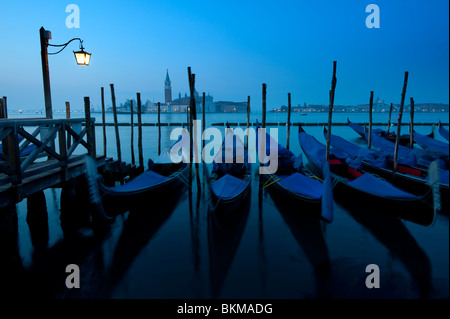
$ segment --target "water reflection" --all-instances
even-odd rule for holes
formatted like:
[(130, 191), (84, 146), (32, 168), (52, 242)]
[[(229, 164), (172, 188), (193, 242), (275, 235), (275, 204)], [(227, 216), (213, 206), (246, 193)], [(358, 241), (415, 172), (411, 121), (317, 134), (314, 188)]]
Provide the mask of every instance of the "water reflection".
[(259, 174), (255, 174), (256, 183), (258, 186), (258, 261), (259, 259), (258, 266), (259, 276), (261, 284), (261, 293), (265, 296), (267, 288), (266, 290), (267, 282), (266, 284), (267, 273), (267, 269), (266, 250), (264, 238), (263, 208), (263, 196), (267, 194), (263, 191), (263, 187), (262, 180)]
[[(66, 238), (58, 242), (46, 251), (41, 252), (39, 258), (34, 261), (32, 267), (26, 272), (27, 292), (34, 298), (91, 298), (100, 297), (98, 287), (102, 287), (104, 264), (102, 258), (101, 249), (102, 239), (88, 233), (80, 236)], [(80, 282), (83, 289), (68, 289), (65, 285), (65, 280), (68, 275), (65, 271), (68, 264), (74, 264), (78, 265), (81, 273)]]
[(329, 289), (330, 278), (331, 274), (331, 264), (327, 245), (324, 235), (326, 224), (320, 218), (320, 205), (309, 205), (300, 201), (291, 198), (281, 193), (274, 187), (269, 186), (268, 190), (274, 203), (290, 230), (292, 234), (302, 249), (308, 260), (313, 267), (317, 285), (317, 298), (330, 298), (331, 296)]
[(22, 264), (19, 252), (18, 221), (16, 207), (14, 206), (0, 209), (0, 261), (0, 297), (3, 298), (20, 297), (22, 294), (22, 283), (27, 281), (23, 281), (24, 268)]
[[(425, 298), (430, 295), (432, 287), (431, 283), (432, 269), (430, 259), (414, 238), (401, 220), (397, 217), (384, 212), (371, 209), (364, 209), (345, 203), (338, 201), (338, 204), (343, 207), (355, 220), (365, 228), (384, 246), (390, 251), (392, 255), (400, 260), (412, 277), (416, 283), (420, 298)], [(396, 289), (402, 289), (400, 286)]]
[(131, 209), (128, 216), (125, 221), (113, 255), (109, 279), (109, 285), (112, 289), (121, 280), (139, 254), (170, 216), (181, 200), (186, 197), (186, 186), (182, 183), (182, 187), (176, 191), (167, 193), (165, 197), (160, 195), (156, 198), (153, 196), (149, 196), (146, 201), (138, 205)]
[(248, 192), (244, 198), (236, 205), (218, 205), (215, 210), (208, 210), (208, 238), (209, 248), (210, 274), (212, 297), (217, 298), (220, 294), (222, 287), (234, 258), (247, 222), (250, 208), (251, 196), (251, 192)]
[(191, 244), (194, 274), (195, 279), (196, 283), (193, 288), (196, 288), (196, 295), (200, 297), (201, 291), (201, 284), (200, 283), (202, 278), (200, 270), (201, 263), (200, 242), (200, 204), (202, 193), (201, 191), (197, 190), (196, 195), (197, 193), (196, 199), (195, 214), (193, 211), (193, 198), (192, 183), (189, 189), (189, 210), (190, 222), (191, 240)]
[(46, 200), (43, 190), (27, 198), (27, 215), (26, 220), (29, 228), (31, 240), (34, 250), (34, 259), (37, 259), (42, 252), (47, 249), (47, 247), (49, 240), (49, 233), (48, 216)]

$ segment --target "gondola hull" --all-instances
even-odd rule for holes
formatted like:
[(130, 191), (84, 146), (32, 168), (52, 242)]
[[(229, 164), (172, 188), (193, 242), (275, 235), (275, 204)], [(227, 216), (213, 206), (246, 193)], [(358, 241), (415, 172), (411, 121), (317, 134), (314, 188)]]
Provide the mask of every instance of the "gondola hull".
[(216, 177), (213, 174), (211, 184), (210, 190), (211, 203), (216, 210), (219, 207), (224, 210), (231, 210), (236, 207), (240, 205), (241, 201), (242, 201), (247, 197), (250, 192), (251, 188), (251, 177), (250, 172), (242, 178), (243, 184), (242, 188), (236, 190), (236, 192), (232, 192), (232, 194), (222, 194), (218, 191), (215, 191), (214, 186), (214, 182), (216, 181)]
[[(364, 156), (362, 160), (360, 159), (363, 171), (374, 174), (380, 177), (395, 186), (407, 192), (422, 197), (431, 207), (433, 204), (433, 198), (430, 186), (426, 178), (428, 171), (413, 167), (408, 167), (401, 165), (397, 165), (397, 172), (394, 173), (394, 171), (388, 167), (382, 167), (374, 164), (372, 160), (367, 160), (370, 154), (373, 157), (380, 155), (376, 151), (364, 149), (347, 141), (340, 137), (332, 134), (330, 140), (332, 146), (343, 151), (351, 157), (356, 158)], [(444, 175), (442, 180), (440, 182), (440, 197), (441, 207), (440, 212), (448, 212), (448, 201), (449, 193), (448, 176), (446, 182)], [(326, 138), (327, 132), (324, 128), (324, 137)]]
[(282, 198), (286, 201), (292, 203), (292, 207), (299, 208), (297, 209), (302, 211), (300, 213), (306, 212), (307, 213), (317, 214), (320, 216), (321, 203), (321, 199), (303, 195), (299, 193), (293, 191), (288, 188), (277, 182), (280, 178), (277, 174), (263, 174), (260, 175), (263, 182), (268, 184), (267, 188), (271, 194), (273, 194), (279, 198)]
[[(373, 187), (378, 183), (383, 187), (393, 187), (389, 184), (372, 176), (368, 173), (360, 175), (361, 179), (356, 184), (356, 179), (354, 179), (355, 183), (351, 183), (350, 179), (346, 177), (348, 167), (343, 159), (336, 159), (336, 161), (330, 161), (330, 171), (334, 186), (333, 191), (335, 198), (341, 197), (359, 206), (363, 210), (368, 206), (376, 209), (395, 214), (400, 217), (406, 219), (419, 219), (421, 224), (428, 225), (432, 223), (435, 217), (433, 207), (426, 203), (423, 198), (408, 195), (396, 190), (399, 196), (391, 196), (383, 189), (381, 192)], [(305, 138), (309, 139), (317, 147), (325, 147), (309, 135), (300, 128), (299, 136), (300, 146), (311, 164), (315, 172), (319, 175), (322, 170), (322, 163), (317, 157), (318, 153), (314, 153), (311, 149), (312, 145), (306, 145)], [(416, 218), (418, 213), (421, 218)]]
[(344, 198), (354, 206), (359, 207), (362, 212), (366, 209), (380, 211), (414, 222), (421, 225), (427, 226), (432, 224), (435, 217), (432, 206), (421, 198), (411, 199), (393, 199), (375, 195), (356, 188), (349, 185), (346, 179), (338, 175), (331, 173), (333, 179), (337, 186), (332, 190), (336, 198)]
[[(396, 135), (394, 133), (390, 132), (377, 128), (378, 129), (372, 130), (373, 134), (395, 143), (396, 139)], [(349, 119), (347, 119), (348, 125), (351, 128), (359, 135), (364, 139), (366, 139), (366, 134), (368, 133), (368, 129), (356, 123), (351, 122)], [(410, 136), (408, 135), (401, 135), (399, 141), (400, 145), (407, 146), (409, 146), (410, 142)]]
[[(430, 187), (425, 179), (406, 174), (399, 173), (395, 173), (391, 170), (374, 166), (367, 163), (363, 162), (363, 170), (376, 175), (384, 179), (399, 188), (416, 195), (422, 197), (426, 201), (429, 206), (433, 206), (433, 197), (431, 192)], [(449, 184), (440, 185), (440, 199), (441, 207), (439, 212), (446, 213), (448, 214), (449, 206)]]
[(179, 192), (183, 185), (188, 181), (189, 175), (189, 166), (183, 163), (183, 167), (165, 180), (141, 189), (131, 189), (128, 191), (118, 191), (114, 188), (108, 187), (101, 183), (99, 184), (101, 198), (106, 215), (113, 216), (126, 212), (131, 209), (146, 206), (151, 202), (153, 207), (157, 208), (160, 205), (165, 205), (160, 199), (165, 197), (169, 194)]

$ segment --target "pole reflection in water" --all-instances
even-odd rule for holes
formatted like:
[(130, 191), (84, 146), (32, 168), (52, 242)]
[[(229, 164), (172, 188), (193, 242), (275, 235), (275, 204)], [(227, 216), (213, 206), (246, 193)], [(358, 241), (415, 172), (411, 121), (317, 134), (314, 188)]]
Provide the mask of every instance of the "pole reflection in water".
[(17, 211), (15, 205), (14, 205), (0, 209), (0, 292), (0, 297), (4, 298), (7, 297), (9, 298), (22, 297), (24, 293), (22, 287), (23, 283), (26, 283), (26, 279), (24, 276), (25, 271), (20, 256), (19, 248), (18, 219)]
[(210, 269), (211, 291), (213, 299), (219, 297), (220, 293), (237, 250), (246, 225), (249, 213), (251, 200), (251, 191), (249, 191), (242, 200), (237, 203), (225, 204), (219, 204), (214, 210), (208, 209), (208, 235), (209, 249)]
[(26, 220), (29, 228), (31, 241), (34, 249), (33, 258), (38, 259), (40, 254), (46, 250), (49, 240), (49, 235), (48, 216), (46, 200), (43, 190), (27, 198), (27, 215)]
[(258, 256), (259, 260), (258, 264), (259, 266), (258, 268), (260, 277), (261, 285), (261, 291), (262, 295), (266, 295), (266, 289), (267, 267), (266, 254), (265, 250), (263, 220), (263, 188), (262, 181), (259, 174), (258, 176), (258, 234)]
[(200, 209), (201, 191), (197, 188), (196, 195), (197, 193), (196, 200), (195, 215), (193, 212), (193, 199), (192, 182), (189, 189), (189, 209), (190, 223), (191, 241), (192, 257), (194, 274), (193, 275), (193, 286), (197, 298), (201, 297), (201, 269), (200, 236)]
[(152, 237), (156, 234), (163, 224), (167, 221), (185, 193), (187, 187), (183, 184), (175, 190), (167, 192), (166, 197), (159, 194), (156, 198), (151, 196), (141, 205), (137, 205), (130, 211), (128, 216), (124, 223), (123, 229), (121, 233), (115, 249), (112, 261), (112, 266), (109, 277), (109, 285), (113, 288), (121, 280), (143, 248), (147, 246)]
[[(360, 224), (366, 229), (384, 246), (389, 250), (392, 255), (400, 261), (411, 275), (416, 284), (420, 298), (427, 298), (431, 292), (431, 276), (432, 272), (431, 263), (427, 255), (414, 238), (401, 220), (397, 217), (380, 211), (368, 209), (363, 210), (357, 207), (353, 207), (348, 204), (344, 206), (344, 203), (338, 202), (339, 205), (344, 207), (354, 220)], [(401, 289), (401, 287), (393, 287), (393, 289)]]
[(302, 250), (313, 267), (317, 285), (317, 298), (331, 298), (329, 286), (331, 278), (331, 265), (328, 248), (325, 238), (325, 230), (326, 224), (320, 218), (320, 206), (314, 205), (310, 205), (288, 198), (286, 194), (282, 194), (274, 187), (269, 186), (268, 189), (274, 203)]

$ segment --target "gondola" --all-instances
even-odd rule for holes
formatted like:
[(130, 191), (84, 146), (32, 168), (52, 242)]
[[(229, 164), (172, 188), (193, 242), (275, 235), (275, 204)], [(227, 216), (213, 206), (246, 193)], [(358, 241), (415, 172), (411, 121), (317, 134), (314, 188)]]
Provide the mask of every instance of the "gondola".
[[(393, 142), (395, 142), (396, 138), (396, 134), (393, 132), (388, 132), (382, 129), (378, 128), (373, 128), (372, 130), (372, 134)], [(351, 122), (347, 117), (347, 122), (349, 127), (351, 128), (359, 135), (363, 138), (366, 139), (366, 134), (368, 133), (368, 129), (356, 123)], [(409, 145), (410, 141), (410, 136), (405, 134), (400, 136), (400, 144), (405, 146)]]
[[(32, 151), (36, 149), (36, 145), (32, 144), (27, 146), (20, 152), (20, 157), (24, 157), (29, 155), (33, 152)], [(3, 146), (0, 142), (0, 162), (2, 161), (6, 161), (7, 159), (7, 158), (3, 153)]]
[[(384, 211), (390, 211), (407, 219), (409, 215), (421, 214), (427, 225), (433, 223), (435, 216), (435, 212), (431, 206), (423, 198), (404, 191), (394, 186), (388, 182), (373, 175), (352, 167), (347, 162), (348, 155), (337, 149), (330, 149), (330, 154), (329, 163), (331, 176), (335, 185), (333, 189), (334, 197), (343, 196), (347, 200), (351, 201), (360, 205), (361, 209), (368, 205)], [(300, 125), (299, 128), (299, 143), (304, 153), (316, 171), (320, 174), (326, 162), (326, 146), (319, 142), (312, 136), (306, 133)]]
[(248, 160), (248, 153), (239, 137), (235, 135), (229, 126), (227, 125), (225, 137), (220, 151), (218, 152), (213, 161), (213, 167), (210, 174), (204, 164), (204, 174), (206, 175), (211, 197), (211, 203), (214, 207), (228, 205), (238, 205), (240, 201), (248, 194), (251, 186), (251, 166)]
[(448, 141), (449, 141), (449, 130), (444, 128), (442, 125), (442, 124), (439, 120), (439, 130), (438, 128), (439, 133), (442, 137)]
[[(302, 155), (295, 156), (294, 153), (282, 146), (269, 135), (265, 132), (266, 138), (265, 144), (266, 154), (273, 154), (275, 149), (277, 149), (278, 163), (276, 172), (268, 172), (266, 165), (262, 167), (264, 174), (260, 174), (261, 178), (264, 182), (263, 188), (267, 188), (271, 191), (285, 197), (286, 200), (294, 200), (299, 213), (307, 213), (316, 214), (324, 220), (331, 223), (333, 219), (333, 200), (332, 196), (323, 196), (324, 193), (331, 194), (331, 192), (324, 191), (324, 187), (328, 186), (331, 188), (330, 183), (322, 183), (321, 179), (311, 173), (303, 164)], [(259, 141), (262, 132), (257, 125), (258, 136), (256, 145), (259, 151)], [(327, 201), (323, 206), (321, 201)]]
[[(36, 149), (37, 146), (27, 141), (28, 142), (26, 142), (22, 144), (28, 143), (28, 145), (24, 147), (23, 146), (25, 145), (20, 146), (19, 149), (22, 148), (21, 152), (20, 150), (20, 155), (21, 157), (28, 156), (32, 151)], [(4, 147), (2, 143), (0, 141), (0, 162), (8, 160), (4, 153)], [(25, 139), (22, 135), (18, 134), (18, 143), (20, 144)]]
[(435, 139), (417, 132), (413, 132), (413, 137), (416, 143), (428, 151), (434, 152), (441, 153), (445, 156), (449, 157), (449, 144)]
[[(364, 148), (354, 144), (338, 136), (331, 134), (330, 139), (331, 146), (344, 152), (349, 156), (348, 163), (354, 167), (381, 177), (401, 189), (421, 197), (425, 199), (430, 205), (433, 205), (433, 197), (427, 170), (409, 166), (398, 164), (395, 173), (393, 169), (393, 158), (388, 154), (380, 151)], [(449, 185), (449, 171), (440, 169), (438, 172), (441, 207), (439, 211), (444, 212), (448, 212)], [(324, 136), (326, 139), (327, 133), (326, 128), (324, 128)]]
[[(417, 167), (423, 169), (428, 169), (429, 165), (435, 160), (443, 159), (442, 163), (440, 163), (440, 167), (443, 168), (448, 165), (448, 155), (446, 161), (445, 154), (439, 152), (431, 151), (416, 147), (412, 148), (401, 145), (398, 145), (398, 151), (397, 149), (398, 158), (398, 162), (404, 165), (408, 166)], [(393, 156), (395, 151), (395, 143), (392, 142), (375, 135), (372, 135), (371, 140), (372, 146), (382, 151), (387, 153), (389, 155)], [(366, 132), (366, 136), (368, 139), (368, 135)]]
[(119, 214), (126, 212), (134, 207), (138, 207), (144, 203), (148, 204), (151, 199), (155, 199), (152, 203), (153, 207), (164, 204), (157, 200), (162, 196), (169, 193), (179, 191), (184, 184), (188, 183), (189, 173), (189, 166), (186, 162), (187, 156), (182, 150), (181, 161), (177, 163), (172, 162), (170, 154), (172, 150), (187, 149), (181, 146), (189, 144), (189, 134), (184, 128), (181, 138), (169, 149), (165, 149), (154, 161), (149, 160), (149, 169), (122, 185), (111, 187), (105, 185), (97, 172), (97, 168), (94, 160), (90, 157), (86, 155), (86, 176), (91, 202), (95, 206), (95, 210), (102, 219), (110, 219)]

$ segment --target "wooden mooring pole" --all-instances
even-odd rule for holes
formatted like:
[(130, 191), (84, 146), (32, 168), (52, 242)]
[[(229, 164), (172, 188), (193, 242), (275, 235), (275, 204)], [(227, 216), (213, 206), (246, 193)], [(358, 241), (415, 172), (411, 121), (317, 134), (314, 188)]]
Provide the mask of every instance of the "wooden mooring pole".
[[(70, 119), (71, 117), (70, 102), (66, 101), (65, 103), (66, 111), (66, 119)], [(67, 137), (67, 149), (70, 149), (71, 145), (72, 138), (70, 134), (68, 134)], [(66, 124), (69, 125), (70, 127), (70, 124)]]
[(195, 166), (197, 185), (197, 191), (200, 191), (201, 186), (199, 174), (198, 156), (197, 133), (197, 127), (194, 127), (194, 121), (196, 124), (197, 117), (195, 95), (194, 97), (195, 87), (195, 74), (190, 73), (192, 68), (188, 67), (188, 71), (190, 90), (190, 117), (189, 122), (190, 132), (190, 179), (192, 175), (192, 162), (195, 161)]
[(369, 128), (368, 145), (368, 149), (371, 149), (372, 133), (372, 120), (373, 102), (373, 91), (370, 92), (369, 110)]
[(140, 170), (144, 170), (143, 152), (142, 143), (142, 138), (143, 140), (142, 133), (142, 116), (141, 100), (140, 93), (137, 93), (137, 109), (138, 129), (138, 150), (139, 164)]
[(391, 123), (391, 116), (393, 107), (393, 103), (390, 104), (389, 115), (388, 119), (387, 132), (387, 136), (389, 136), (390, 127)]
[(96, 159), (96, 150), (95, 131), (95, 127), (92, 122), (91, 118), (90, 109), (90, 98), (88, 97), (84, 97), (85, 116), (86, 118), (86, 125), (87, 143), (89, 147), (88, 150), (88, 155), (92, 157), (95, 161)]
[(111, 90), (112, 105), (113, 111), (114, 124), (116, 139), (117, 155), (119, 163), (123, 162), (122, 161), (121, 153), (120, 140), (118, 125), (117, 115), (116, 102), (114, 88), (114, 84), (110, 84)]
[(408, 71), (406, 71), (404, 76), (404, 80), (401, 98), (400, 110), (399, 111), (397, 127), (397, 132), (395, 144), (394, 153), (393, 171), (396, 172), (397, 168), (398, 160), (398, 151), (400, 139), (401, 131), (402, 114), (403, 114), (404, 103), (406, 92), (408, 77)]
[(289, 151), (290, 132), (290, 128), (291, 114), (291, 93), (288, 93), (288, 109), (287, 124), (287, 140), (286, 147)]
[[(205, 130), (206, 123), (205, 116), (205, 111), (206, 113), (205, 106), (205, 92), (203, 92), (202, 97), (202, 132), (206, 131)], [(202, 137), (202, 150), (204, 149), (205, 145), (205, 141)]]
[(106, 158), (107, 154), (107, 144), (106, 129), (105, 108), (104, 91), (104, 87), (101, 87), (101, 98), (102, 116), (102, 122), (103, 140), (103, 154)]
[(413, 136), (414, 128), (414, 100), (412, 96), (410, 99), (410, 127), (409, 125), (410, 131), (410, 148), (413, 148), (414, 140)]
[(4, 98), (0, 99), (0, 119), (4, 119), (8, 118), (7, 113), (7, 106), (6, 97), (2, 97)]
[(188, 130), (190, 129), (190, 105), (186, 107), (186, 125)]
[(266, 97), (267, 85), (268, 84), (264, 83), (262, 85), (262, 123), (261, 128), (265, 128), (266, 126)]
[[(266, 154), (266, 141), (267, 141), (265, 133), (266, 121), (266, 83), (262, 83), (262, 116), (261, 131), (260, 129), (261, 135), (258, 135), (258, 132), (256, 132), (259, 139), (258, 155), (259, 163), (260, 161), (260, 166), (263, 166)], [(261, 177), (259, 181), (261, 185), (262, 182)]]
[(326, 161), (330, 160), (329, 159), (330, 141), (331, 132), (332, 116), (334, 101), (335, 93), (335, 89), (337, 81), (336, 74), (336, 67), (337, 61), (333, 61), (333, 72), (331, 85), (331, 89), (329, 92), (330, 103), (329, 104), (328, 125), (328, 131), (326, 141)]
[(192, 179), (192, 173), (193, 151), (193, 142), (192, 121), (192, 115), (191, 115), (193, 107), (193, 104), (195, 104), (194, 95), (194, 89), (195, 77), (196, 76), (191, 73), (191, 67), (188, 67), (188, 77), (190, 92), (190, 102), (188, 110), (187, 108), (188, 114), (187, 112), (188, 117), (187, 122), (188, 120), (188, 128), (190, 140), (189, 147), (189, 183), (191, 183)]
[[(3, 97), (3, 99), (0, 99), (0, 119), (7, 119), (7, 112), (6, 97)], [(4, 138), (2, 142), (2, 150), (3, 154), (7, 154), (8, 150), (7, 144), (8, 142), (8, 138)]]
[(161, 112), (160, 102), (158, 102), (158, 118), (157, 116), (158, 124), (158, 155), (162, 154), (161, 153), (161, 122), (160, 118)]
[(134, 108), (133, 104), (133, 100), (130, 100), (130, 113), (131, 117), (130, 120), (131, 138), (131, 161), (133, 165), (135, 164), (134, 145), (134, 125), (133, 121), (134, 115), (133, 108)]
[(248, 133), (250, 124), (250, 96), (248, 96), (247, 99), (247, 118), (246, 127), (247, 131), (246, 140), (246, 145), (245, 143), (247, 150), (249, 146), (249, 137)]

